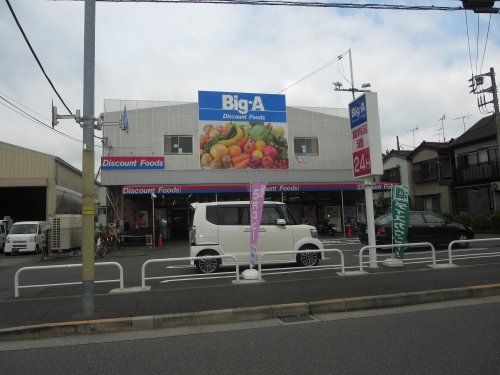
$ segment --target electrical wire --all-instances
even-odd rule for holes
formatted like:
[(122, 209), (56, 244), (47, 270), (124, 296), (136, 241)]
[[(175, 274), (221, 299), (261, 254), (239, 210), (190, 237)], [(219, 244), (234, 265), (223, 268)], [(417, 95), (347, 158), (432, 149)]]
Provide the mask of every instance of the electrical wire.
[[(53, 128), (47, 124), (35, 117), (30, 114), (1, 95), (0, 96), (0, 104), (23, 117), (35, 123), (44, 127), (49, 130), (59, 134), (73, 141), (77, 142), (81, 144), (83, 143), (81, 140), (70, 135)], [(102, 145), (95, 144), (96, 147), (102, 147)], [(28, 109), (32, 112), (34, 111), (23, 105), (24, 107)], [(18, 104), (22, 105), (21, 103)]]
[(14, 98), (1, 91), (0, 90), (0, 95), (6, 97), (17, 104), (23, 107), (29, 111), (33, 113), (47, 121), (52, 121), (43, 115), (26, 106), (22, 103), (18, 101)]
[(278, 92), (276, 94), (280, 94), (300, 83), (314, 75), (331, 65), (335, 62), (339, 60), (349, 52), (344, 52), (344, 53), (334, 58), (305, 76), (294, 83), (285, 88)]
[(478, 56), (479, 46), (479, 39), (480, 23), (479, 14), (477, 14), (477, 26), (476, 43), (476, 74), (478, 74), (479, 73), (477, 67), (478, 69), (478, 60), (479, 60)]
[(488, 40), (490, 28), (491, 20), (491, 15), (490, 13), (489, 19), (487, 31), (483, 53), (480, 69), (480, 74), (482, 71), (483, 65), (486, 51)]
[(471, 51), (470, 43), (469, 30), (468, 23), (467, 10), (464, 10), (466, 27), (467, 36), (468, 48), (469, 56), (471, 71), (471, 76), (474, 76)]
[(52, 88), (66, 109), (72, 116), (73, 114), (71, 110), (70, 110), (50, 79), (45, 71), (45, 70), (33, 48), (24, 31), (11, 5), (9, 0), (5, 0), (6, 3), (23, 37), (42, 72)]
[[(337, 69), (342, 78), (350, 85), (352, 86), (352, 84), (349, 80), (345, 75), (345, 70), (343, 66), (343, 63), (341, 59), (340, 58), (337, 62)], [(339, 68), (341, 67), (342, 69)]]
[[(180, 3), (203, 4), (217, 4), (240, 5), (275, 6), (311, 7), (338, 8), (361, 9), (396, 10), (413, 10), (436, 11), (456, 11), (463, 10), (463, 7), (457, 7), (441, 6), (427, 5), (423, 6), (419, 5), (406, 5), (388, 4), (366, 3), (353, 3), (331, 2), (309, 1), (297, 1), (275, 0), (95, 0), (98, 2), (107, 2), (124, 3), (128, 2), (139, 3)], [(84, 1), (82, 0), (53, 0), (56, 1)]]

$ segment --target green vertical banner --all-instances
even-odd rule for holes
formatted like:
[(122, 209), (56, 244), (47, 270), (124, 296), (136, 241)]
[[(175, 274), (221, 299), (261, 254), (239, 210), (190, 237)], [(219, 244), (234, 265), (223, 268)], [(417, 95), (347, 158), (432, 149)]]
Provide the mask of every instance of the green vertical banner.
[[(408, 187), (400, 185), (401, 186), (394, 186), (392, 190), (391, 202), (392, 224), (392, 234), (393, 244), (402, 244), (407, 243), (407, 239), (409, 222), (409, 210)], [(395, 253), (396, 259), (404, 259), (404, 247), (397, 247)]]

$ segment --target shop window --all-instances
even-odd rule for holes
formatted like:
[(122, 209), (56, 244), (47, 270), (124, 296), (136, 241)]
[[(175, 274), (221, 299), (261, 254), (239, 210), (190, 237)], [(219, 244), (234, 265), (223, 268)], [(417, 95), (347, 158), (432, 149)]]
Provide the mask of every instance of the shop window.
[(318, 138), (306, 138), (300, 137), (302, 138), (294, 138), (294, 154), (297, 155), (319, 155), (319, 151)]
[(164, 135), (164, 154), (193, 154), (193, 145), (192, 136), (174, 136)]

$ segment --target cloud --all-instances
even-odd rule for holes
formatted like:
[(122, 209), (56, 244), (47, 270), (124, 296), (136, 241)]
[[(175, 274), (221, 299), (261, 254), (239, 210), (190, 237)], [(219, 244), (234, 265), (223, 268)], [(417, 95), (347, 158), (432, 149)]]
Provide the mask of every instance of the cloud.
[[(98, 3), (96, 30), (96, 114), (102, 111), (104, 98), (185, 101), (196, 101), (198, 90), (219, 90), (274, 93), (281, 90), (351, 48), (356, 86), (368, 81), (379, 95), (383, 150), (395, 147), (395, 136), (399, 135), (402, 143), (411, 145), (413, 141), (407, 130), (419, 126), (418, 140), (436, 140), (435, 131), (440, 125), (439, 118), (446, 113), (445, 129), (447, 138), (458, 136), (463, 129), (462, 122), (452, 119), (470, 113), (476, 116), (467, 121), (471, 124), (482, 116), (476, 108), (476, 98), (468, 93), (467, 80), (471, 74), (463, 13), (343, 10), (302, 8), (164, 4)], [(50, 76), (72, 110), (82, 107), (83, 49), (83, 2), (45, 2), (27, 0), (12, 3), (19, 18)], [(55, 97), (29, 52), (5, 5), (0, 4), (0, 48), (4, 52), (0, 64), (0, 90), (50, 119), (50, 101)], [(42, 129), (0, 106), (1, 126), (4, 140), (60, 156), (80, 167), (81, 145)], [(351, 94), (334, 92), (332, 82), (341, 80), (348, 87), (349, 63), (346, 55), (342, 60), (286, 91), (288, 105), (346, 107)], [(500, 39), (498, 35), (498, 16), (493, 16), (484, 67), (488, 68), (500, 59)], [(73, 121), (61, 121), (60, 130), (81, 138), (81, 129)], [(481, 42), (484, 43), (487, 21), (486, 16), (481, 16)], [(475, 39), (472, 38), (473, 56), (475, 61)], [(57, 103), (59, 113), (64, 113), (63, 105)], [(471, 28), (476, 19), (470, 16)]]

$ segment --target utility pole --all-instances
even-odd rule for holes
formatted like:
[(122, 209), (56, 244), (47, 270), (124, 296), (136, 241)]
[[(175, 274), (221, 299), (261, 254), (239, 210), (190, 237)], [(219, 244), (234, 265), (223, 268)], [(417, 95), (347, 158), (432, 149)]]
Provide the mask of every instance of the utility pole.
[[(491, 67), (489, 73), (485, 73), (473, 76), (468, 81), (472, 83), (469, 86), (472, 90), (469, 92), (478, 95), (477, 104), (478, 102), (478, 107), (483, 114), (485, 112), (481, 110), (486, 110), (486, 113), (490, 113), (492, 111), (487, 109), (487, 104), (493, 104), (493, 108), (494, 120), (496, 123), (496, 130), (498, 149), (498, 155), (500, 158), (500, 114), (498, 96), (497, 88), (494, 69), (495, 68)], [(483, 89), (484, 79), (485, 77), (489, 77), (491, 81), (491, 86), (487, 88)], [(492, 100), (488, 101), (486, 100), (485, 93), (492, 93)]]
[(83, 135), (82, 169), (83, 175), (82, 231), (82, 269), (83, 291), (83, 316), (92, 318), (95, 314), (95, 305), (94, 282), (95, 278), (94, 265), (94, 218), (95, 210), (94, 197), (95, 193), (94, 184), (94, 94), (95, 70), (95, 0), (85, 0), (84, 27), (84, 59), (83, 92), (83, 117), (82, 121)]

